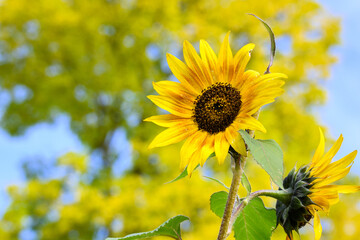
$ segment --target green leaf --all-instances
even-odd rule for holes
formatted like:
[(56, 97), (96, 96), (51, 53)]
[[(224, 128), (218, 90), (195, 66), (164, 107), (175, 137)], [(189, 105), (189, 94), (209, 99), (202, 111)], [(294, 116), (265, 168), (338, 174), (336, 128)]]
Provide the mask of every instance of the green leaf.
[(276, 49), (275, 36), (270, 26), (263, 20), (254, 14), (248, 14), (253, 16), (262, 22), (262, 23), (265, 27), (269, 34), (271, 43), (270, 53), (270, 57), (269, 64), (265, 73), (265, 74), (270, 73), (270, 67), (272, 66), (275, 55)]
[(221, 218), (222, 218), (224, 213), (228, 196), (228, 193), (224, 191), (219, 191), (221, 192), (217, 192), (211, 195), (210, 200), (210, 208), (215, 214)]
[(180, 223), (189, 219), (188, 217), (181, 215), (179, 215), (172, 218), (171, 218), (165, 222), (160, 226), (159, 227), (152, 231), (140, 233), (131, 234), (124, 237), (118, 238), (106, 238), (106, 240), (128, 240), (143, 239), (158, 236), (166, 236), (179, 240), (181, 239), (180, 224)]
[(266, 208), (260, 198), (253, 198), (243, 210), (239, 216), (236, 220), (233, 227), (234, 231), (234, 236), (236, 240), (270, 240), (272, 233), (276, 226), (276, 213), (275, 209), (270, 209)]
[(280, 188), (283, 188), (282, 181), (283, 183), (283, 154), (281, 149), (279, 145), (273, 140), (259, 140), (253, 139), (244, 129), (239, 131), (248, 147), (255, 160), (270, 176), (276, 185), (277, 184)]
[[(174, 179), (164, 184), (169, 184), (177, 181), (188, 176), (187, 167), (186, 167), (183, 172)], [(215, 157), (215, 153), (213, 153), (208, 157), (207, 161), (208, 160), (212, 158)], [(200, 165), (199, 163), (194, 169), (194, 170), (198, 168)]]
[(252, 193), (251, 192), (251, 185), (246, 175), (245, 174), (244, 172), (241, 177), (241, 183), (245, 189), (246, 189), (248, 194)]
[(204, 176), (204, 177), (213, 181), (214, 181), (222, 186), (228, 190), (229, 190), (229, 186), (228, 188), (224, 183), (217, 179), (210, 177)]
[[(187, 167), (186, 167), (183, 172), (174, 179), (166, 183), (167, 184), (169, 184), (177, 181), (181, 179), (186, 177), (187, 175), (188, 177)], [(194, 170), (198, 168), (200, 165), (197, 165)]]

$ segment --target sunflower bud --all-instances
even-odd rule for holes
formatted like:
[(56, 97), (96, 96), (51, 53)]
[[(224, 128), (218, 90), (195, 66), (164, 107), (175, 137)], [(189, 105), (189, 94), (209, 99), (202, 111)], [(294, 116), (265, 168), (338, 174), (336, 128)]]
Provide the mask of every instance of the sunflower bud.
[(315, 204), (308, 196), (311, 192), (311, 187), (313, 186), (313, 182), (316, 178), (310, 176), (310, 171), (308, 171), (308, 166), (304, 166), (295, 172), (295, 168), (291, 170), (287, 177), (286, 176), (283, 182), (284, 190), (291, 193), (291, 197), (285, 201), (277, 200), (276, 206), (277, 224), (280, 224), (282, 226), (291, 240), (292, 232), (293, 230), (297, 231), (312, 219), (313, 215), (308, 210), (307, 206)]

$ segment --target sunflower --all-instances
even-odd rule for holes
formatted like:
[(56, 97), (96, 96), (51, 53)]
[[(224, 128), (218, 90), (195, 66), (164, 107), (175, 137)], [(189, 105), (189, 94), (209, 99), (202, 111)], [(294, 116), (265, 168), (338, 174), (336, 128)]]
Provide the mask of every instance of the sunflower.
[(357, 154), (356, 150), (339, 160), (331, 163), (333, 158), (338, 151), (342, 143), (343, 139), (342, 134), (328, 152), (324, 155), (324, 147), (325, 143), (323, 134), (320, 128), (320, 142), (310, 164), (302, 167), (296, 172), (294, 168), (284, 180), (284, 185), (285, 191), (292, 192), (290, 201), (285, 202), (277, 201), (276, 208), (278, 221), (284, 228), (287, 235), (287, 239), (293, 239), (292, 230), (298, 231), (298, 229), (306, 225), (312, 219), (314, 219), (313, 225), (315, 234), (315, 240), (319, 240), (322, 233), (322, 228), (317, 211), (323, 211), (328, 213), (331, 206), (335, 204), (339, 201), (339, 193), (352, 193), (360, 190), (360, 186), (350, 185), (332, 185), (332, 183), (341, 179), (346, 176), (349, 172)]
[(283, 93), (281, 86), (285, 83), (280, 78), (286, 78), (285, 74), (277, 73), (262, 75), (255, 71), (251, 70), (244, 71), (246, 67), (255, 44), (248, 44), (243, 47), (233, 56), (229, 43), (229, 32), (221, 45), (219, 56), (217, 56), (207, 42), (203, 40), (200, 41), (200, 57), (189, 42), (185, 41), (183, 46), (185, 63), (171, 54), (167, 54), (167, 61), (172, 72), (180, 82), (162, 81), (153, 83), (154, 88), (160, 95), (147, 96), (153, 103), (169, 112), (169, 114), (154, 116), (144, 119), (160, 126), (168, 128), (155, 137), (148, 148), (160, 147), (179, 142), (186, 139), (180, 151), (181, 160), (180, 167), (182, 171), (187, 166), (189, 175), (198, 164), (202, 166), (210, 155), (215, 152), (219, 164), (223, 163), (231, 146), (237, 151), (244, 154), (244, 144), (238, 131), (242, 129), (259, 130), (266, 133), (264, 126), (256, 119), (252, 115), (258, 111), (261, 106), (273, 102), (275, 98)]

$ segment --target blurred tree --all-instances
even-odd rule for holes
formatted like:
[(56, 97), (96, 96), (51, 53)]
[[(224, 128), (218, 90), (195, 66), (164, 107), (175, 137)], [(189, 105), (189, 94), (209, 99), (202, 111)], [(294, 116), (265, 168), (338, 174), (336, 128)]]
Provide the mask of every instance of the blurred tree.
[[(328, 50), (338, 42), (339, 20), (330, 16), (314, 1), (283, 0), (279, 1), (165, 0), (152, 1), (140, 0), (40, 0), (36, 1), (18, 0), (2, 0), (0, 4), (0, 81), (1, 91), (10, 94), (11, 100), (2, 108), (1, 126), (11, 134), (18, 135), (34, 124), (45, 121), (50, 122), (63, 113), (70, 117), (72, 130), (88, 149), (86, 156), (70, 153), (47, 165), (46, 171), (34, 161), (29, 161), (23, 166), (27, 181), (24, 186), (11, 186), (8, 191), (12, 201), (0, 223), (0, 239), (7, 239), (49, 239), (102, 239), (107, 236), (121, 235), (152, 229), (175, 214), (184, 214), (190, 217), (192, 224), (185, 227), (185, 239), (215, 239), (220, 222), (209, 210), (208, 200), (211, 193), (222, 188), (212, 183), (203, 181), (196, 172), (192, 179), (166, 185), (162, 184), (178, 174), (179, 145), (151, 151), (147, 150), (148, 143), (160, 129), (152, 124), (141, 122), (144, 118), (153, 115), (158, 110), (145, 96), (154, 93), (151, 82), (169, 78), (173, 79), (165, 59), (166, 51), (181, 57), (183, 40), (188, 40), (197, 45), (201, 38), (208, 40), (217, 50), (226, 32), (232, 30), (232, 49), (237, 49), (247, 42), (257, 43), (249, 68), (264, 72), (267, 65), (268, 37), (266, 32), (258, 21), (245, 14), (250, 12), (258, 15), (270, 23), (278, 39), (279, 49), (272, 72), (285, 72), (289, 77), (286, 84), (286, 92), (276, 103), (264, 108), (260, 116), (269, 133), (258, 137), (275, 138), (284, 149), (287, 169), (295, 164), (307, 163), (318, 142), (316, 119), (311, 115), (313, 107), (324, 102), (325, 94), (318, 83), (328, 76), (328, 68), (335, 60)], [(254, 164), (249, 163), (246, 171), (254, 189), (269, 188), (268, 176)], [(205, 172), (229, 182), (229, 165), (217, 166), (214, 161), (208, 161)], [(114, 144), (117, 131), (124, 132), (132, 149), (131, 159), (120, 155), (119, 148)], [(120, 176), (114, 173), (114, 164), (118, 161), (131, 162), (131, 166)], [(100, 158), (101, 165), (95, 167), (90, 163)], [(278, 230), (273, 237), (282, 239), (284, 235)]]

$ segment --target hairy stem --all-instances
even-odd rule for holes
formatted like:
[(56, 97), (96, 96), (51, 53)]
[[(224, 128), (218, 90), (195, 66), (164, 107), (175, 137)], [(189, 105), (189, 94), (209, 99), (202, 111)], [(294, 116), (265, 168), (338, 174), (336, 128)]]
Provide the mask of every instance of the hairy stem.
[[(230, 221), (233, 217), (233, 213), (235, 201), (241, 180), (242, 175), (244, 170), (247, 158), (246, 156), (243, 156), (233, 151), (229, 151), (231, 154), (234, 160), (233, 176), (231, 185), (224, 213), (217, 240), (224, 240), (230, 235), (233, 224), (234, 223)], [(260, 109), (252, 116), (256, 119), (259, 117)], [(248, 130), (249, 136), (254, 137), (254, 130)]]
[(232, 217), (232, 213), (234, 208), (234, 205), (237, 194), (238, 189), (241, 181), (241, 177), (243, 173), (244, 165), (245, 167), (246, 158), (245, 158), (239, 154), (233, 156), (234, 162), (233, 176), (231, 185), (223, 217), (218, 237), (217, 239), (220, 240), (225, 240), (228, 236), (228, 230), (230, 226), (230, 221)]
[(237, 218), (240, 214), (241, 212), (251, 200), (257, 197), (261, 196), (265, 196), (274, 198), (285, 203), (289, 202), (290, 201), (291, 195), (292, 193), (285, 190), (260, 190), (252, 193), (248, 196), (235, 208), (229, 223), (230, 226), (232, 226)]

